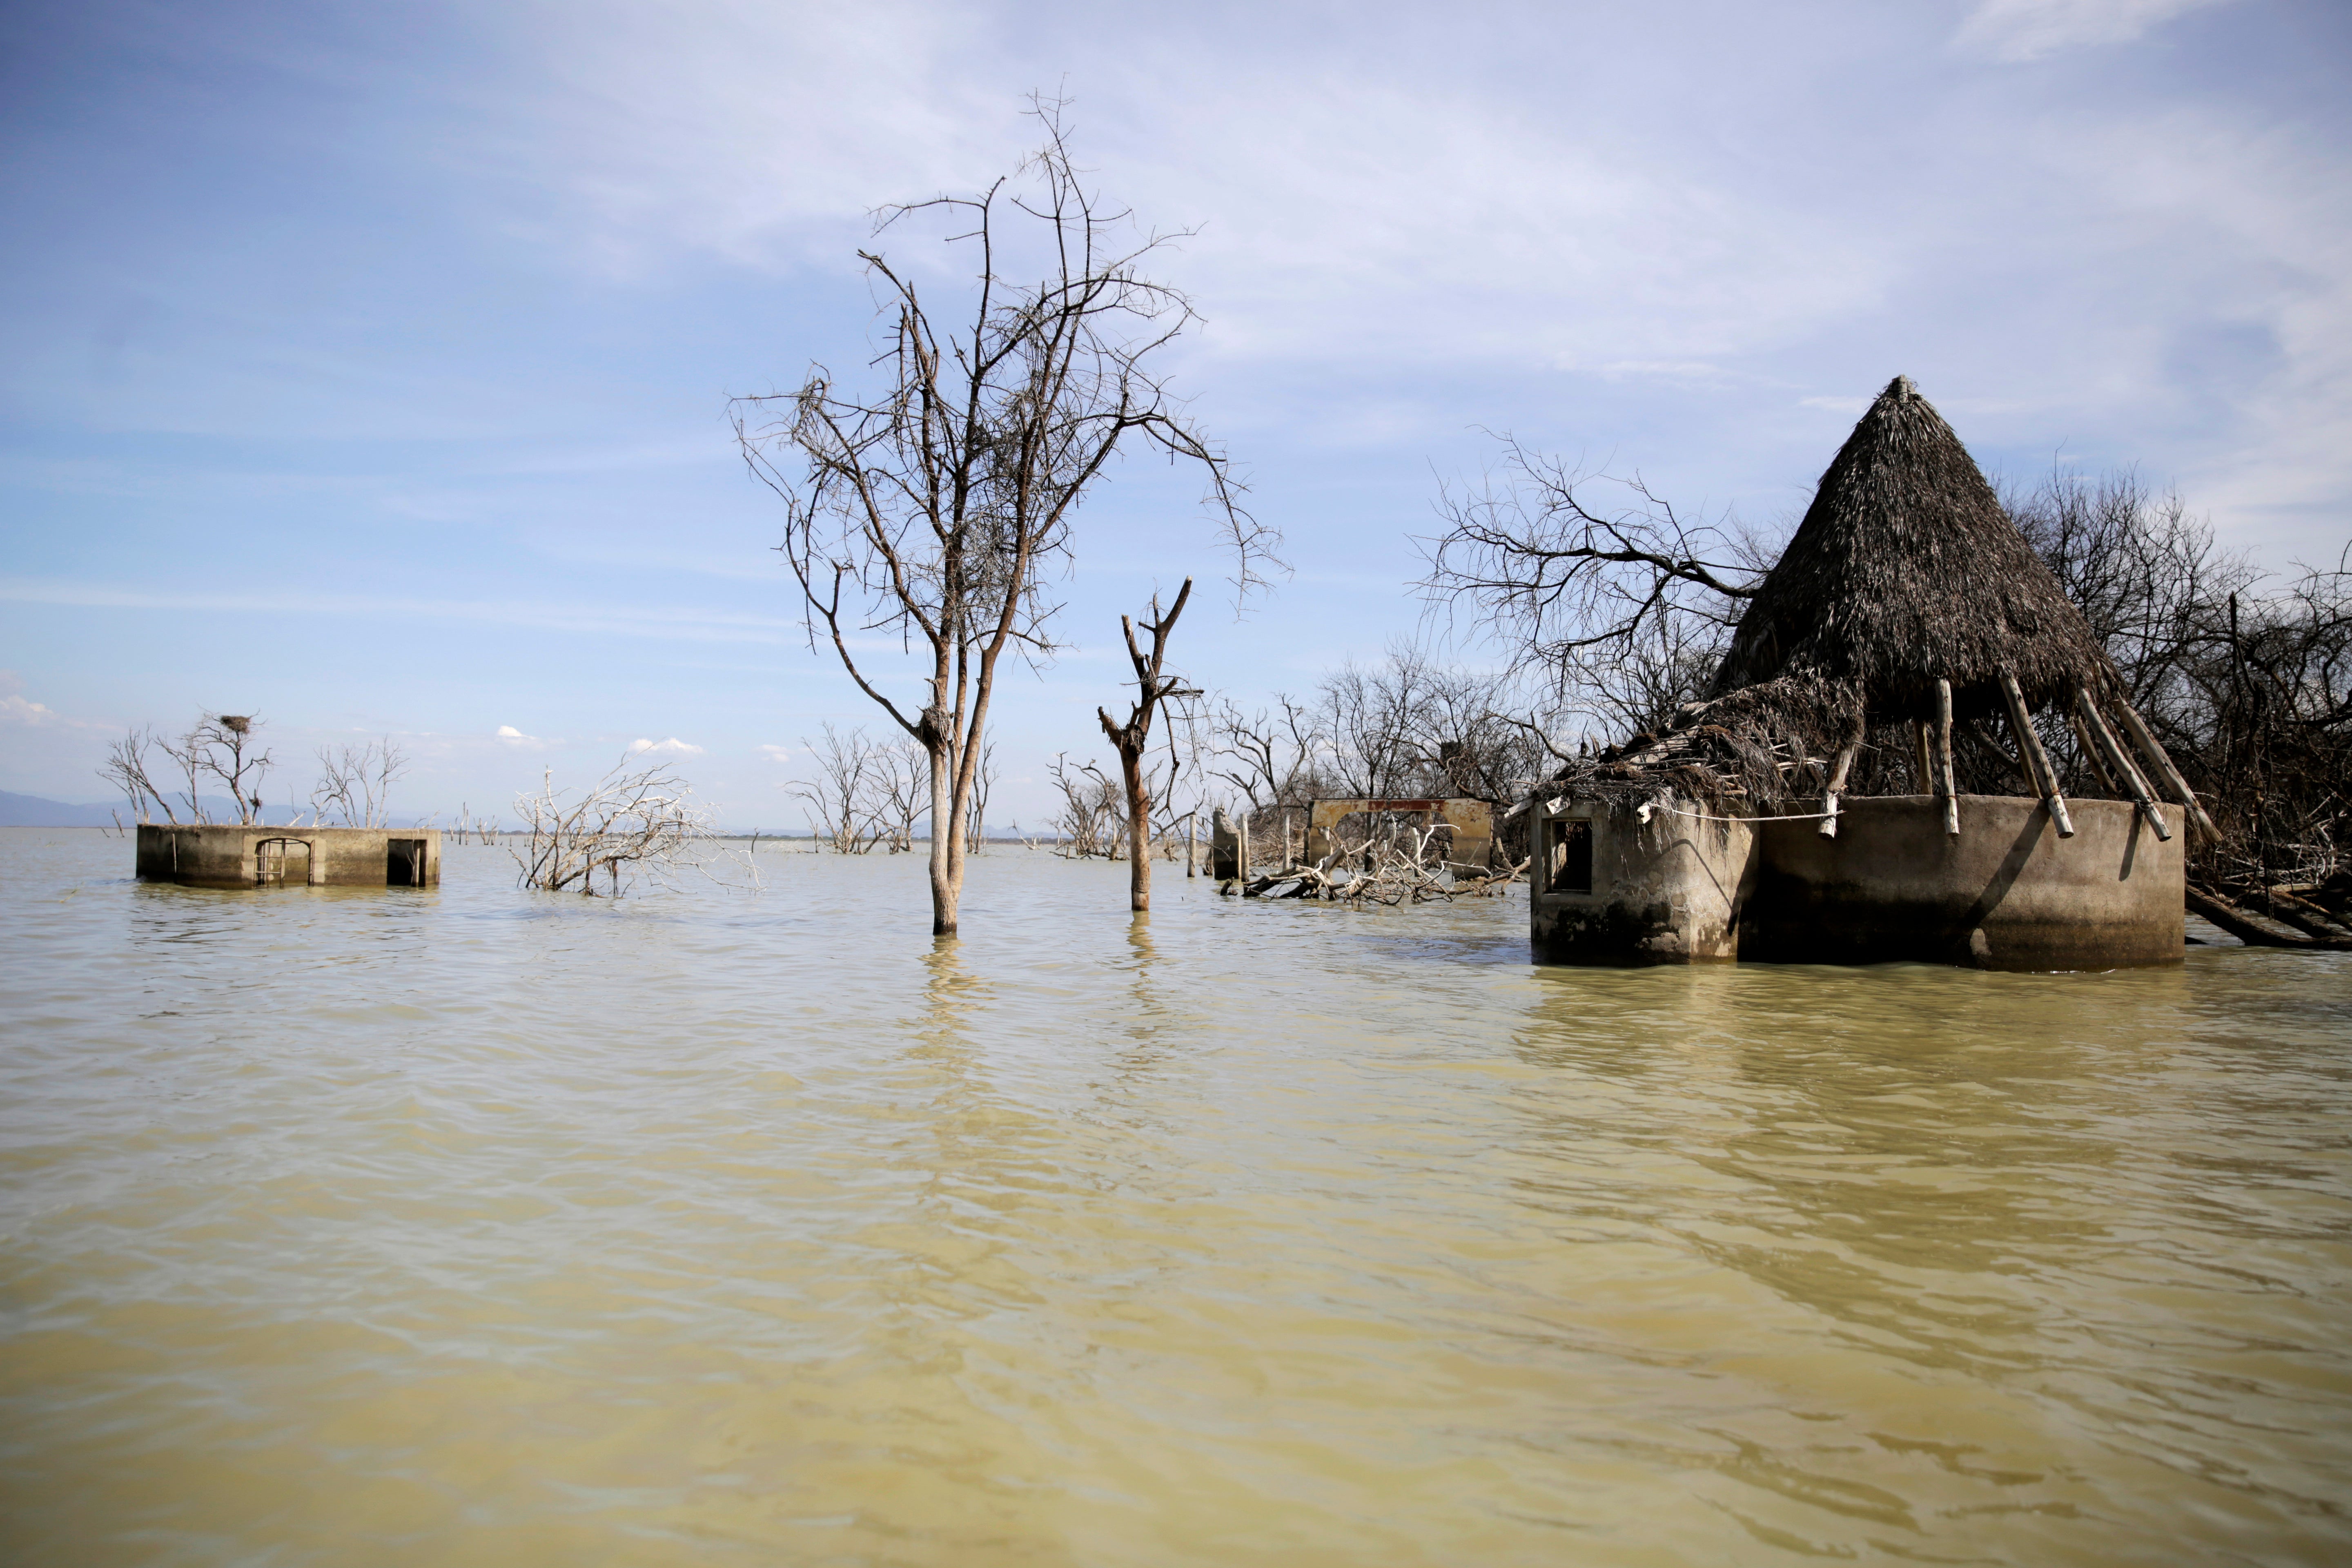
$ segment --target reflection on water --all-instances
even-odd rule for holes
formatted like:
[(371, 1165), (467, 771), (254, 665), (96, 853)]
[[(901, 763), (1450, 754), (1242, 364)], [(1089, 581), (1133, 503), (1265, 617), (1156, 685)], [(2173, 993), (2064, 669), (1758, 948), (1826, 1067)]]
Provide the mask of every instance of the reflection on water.
[(2025, 977), (1931, 968), (1536, 971), (1525, 963), (1522, 903), (1374, 913), (1215, 900), (1208, 884), (1162, 879), (1150, 917), (1127, 912), (1123, 870), (1001, 852), (974, 862), (963, 941), (933, 942), (913, 858), (761, 856), (763, 892), (591, 902), (518, 894), (498, 851), (452, 847), (440, 889), (194, 890), (127, 882), (129, 845), (91, 833), (1, 832), (0, 1099), (0, 1547), (26, 1563), (1769, 1563), (1822, 1557), (2036, 1563), (2335, 1563), (2352, 1551), (2352, 961), (2222, 949), (2156, 973)]

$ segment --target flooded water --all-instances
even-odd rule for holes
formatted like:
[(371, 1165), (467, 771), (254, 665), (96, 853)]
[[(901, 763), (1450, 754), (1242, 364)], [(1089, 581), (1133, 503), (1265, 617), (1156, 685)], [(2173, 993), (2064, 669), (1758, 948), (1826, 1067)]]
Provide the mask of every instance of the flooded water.
[(130, 845), (93, 832), (0, 831), (0, 1557), (27, 1564), (1768, 1563), (1828, 1558), (2038, 1564), (2343, 1563), (2352, 1548), (2352, 961), (2227, 948), (2161, 973), (2037, 977), (1908, 966), (1569, 972), (1526, 963), (1524, 901), (1372, 913), (1224, 900), (1165, 872), (1148, 923), (1124, 912), (1124, 869), (1000, 850), (974, 862), (962, 942), (934, 946), (913, 860), (761, 854), (762, 889), (592, 901), (519, 893), (501, 851), (452, 847), (440, 889), (198, 891), (130, 882)]

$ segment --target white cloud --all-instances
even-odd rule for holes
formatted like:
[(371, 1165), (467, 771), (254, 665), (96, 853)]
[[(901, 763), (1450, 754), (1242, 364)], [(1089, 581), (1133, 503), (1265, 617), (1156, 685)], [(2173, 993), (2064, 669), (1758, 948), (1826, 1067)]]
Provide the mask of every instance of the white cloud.
[[(1879, 260), (1828, 214), (1776, 211), (1768, 182), (1667, 138), (1639, 142), (1607, 129), (1646, 87), (1587, 82), (1578, 113), (1528, 112), (1488, 79), (1454, 85), (1409, 48), (1302, 71), (1299, 55), (1279, 48), (1235, 53), (1224, 30), (1207, 25), (1155, 35), (1147, 68), (1109, 31), (1072, 50), (1072, 118), (1083, 159), (1148, 223), (1200, 226), (1163, 264), (1213, 311), (1201, 341), (1217, 354), (1378, 362), (1476, 359), (1690, 362), (1755, 348), (1873, 298), (1885, 280)], [(681, 247), (764, 268), (842, 268), (879, 202), (974, 187), (1013, 164), (1038, 134), (1015, 110), (1037, 68), (979, 12), (889, 5), (860, 8), (855, 25), (693, 2), (657, 13), (599, 5), (596, 22), (551, 35), (553, 87), (499, 152), (570, 201), (551, 220), (573, 253), (627, 272), (661, 265)], [(883, 238), (898, 263), (927, 270), (949, 261), (934, 226), (916, 225)], [(1615, 38), (1585, 43), (1633, 70)], [(1469, 32), (1499, 39), (1535, 16)]]
[(2073, 47), (2130, 42), (2173, 17), (2227, 0), (1983, 0), (1960, 26), (1954, 41), (1964, 47), (1987, 51), (2004, 60), (2022, 63)]
[(24, 682), (13, 671), (0, 670), (0, 690), (7, 693), (0, 698), (0, 724), (38, 729), (101, 730), (113, 728), (106, 721), (70, 717), (21, 695)]
[(791, 752), (783, 746), (772, 744), (761, 744), (754, 749), (758, 754), (770, 761), (781, 763), (790, 760)]
[(495, 732), (495, 738), (515, 749), (540, 749), (546, 743), (539, 738), (530, 735), (510, 725), (500, 725)]
[(706, 751), (704, 747), (689, 743), (673, 736), (657, 742), (646, 738), (640, 738), (633, 742), (628, 749), (631, 755), (641, 754), (680, 757), (700, 755)]
[[(1354, 32), (1254, 14), (1252, 49), (1234, 52), (1229, 17), (1154, 22), (1148, 52), (1121, 28), (1075, 28), (1043, 81), (1029, 38), (1079, 14), (1045, 0), (1010, 27), (997, 10), (877, 0), (849, 23), (706, 0), (647, 10), (585, 0), (594, 24), (551, 30), (490, 158), (553, 198), (535, 237), (593, 268), (657, 273), (695, 253), (778, 274), (855, 311), (838, 277), (875, 202), (966, 188), (1011, 164), (1034, 132), (1015, 111), (1022, 89), (1066, 82), (1081, 157), (1147, 222), (1200, 226), (1158, 268), (1198, 298), (1210, 319), (1176, 351), (1185, 388), (1213, 387), (1213, 426), (1261, 451), (1416, 446), (1474, 424), (1528, 426), (1597, 387), (1622, 387), (1647, 411), (1680, 399), (1670, 443), (1700, 414), (1916, 374), (1942, 405), (1979, 410), (1970, 438), (1996, 445), (2085, 444), (2213, 484), (2216, 503), (2253, 507), (2290, 535), (2329, 528), (2352, 474), (2339, 407), (2352, 362), (2336, 310), (2344, 210), (2334, 142), (2308, 113), (2273, 111), (2232, 78), (2192, 80), (2169, 95), (2137, 92), (2130, 59), (2098, 60), (2093, 78), (1956, 69), (1942, 45), (2012, 62), (2134, 39), (2219, 0), (1975, 0), (1956, 11), (1846, 5), (1794, 26), (1765, 8), (1700, 5), (1712, 23), (1663, 25), (1642, 8), (1511, 6), (1443, 21), (1375, 4)], [(2281, 364), (2222, 390), (2201, 365), (2227, 328), (2279, 338)], [(896, 262), (947, 279), (935, 229), (885, 235)], [(663, 626), (636, 634), (783, 642), (790, 626)], [(1818, 455), (1772, 450), (1759, 471), (1810, 471)], [(1557, 60), (1606, 61), (1559, 93)], [(1661, 120), (1665, 101), (1705, 106)]]
[(60, 716), (42, 704), (29, 701), (21, 696), (13, 693), (0, 700), (0, 722), (38, 727), (60, 722)]

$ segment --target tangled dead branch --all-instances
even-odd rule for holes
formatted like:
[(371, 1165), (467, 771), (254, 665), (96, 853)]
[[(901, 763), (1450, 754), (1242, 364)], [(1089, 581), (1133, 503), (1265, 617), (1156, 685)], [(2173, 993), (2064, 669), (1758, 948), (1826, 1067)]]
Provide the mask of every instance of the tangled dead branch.
[(1446, 870), (1440, 837), (1446, 829), (1433, 826), (1422, 829), (1408, 828), (1393, 837), (1370, 837), (1352, 845), (1341, 839), (1339, 847), (1315, 864), (1293, 864), (1273, 873), (1225, 885), (1224, 892), (1247, 898), (1303, 899), (1383, 907), (1496, 896), (1526, 872), (1528, 860), (1476, 877), (1456, 877)]
[(523, 847), (512, 849), (525, 887), (551, 891), (575, 890), (594, 897), (598, 873), (605, 875), (610, 896), (620, 897), (626, 877), (643, 875), (660, 884), (676, 871), (698, 868), (700, 849), (713, 836), (708, 811), (691, 802), (689, 787), (662, 765), (631, 769), (625, 757), (604, 777), (573, 802), (546, 776), (539, 792), (519, 795), (516, 805), (527, 838)]

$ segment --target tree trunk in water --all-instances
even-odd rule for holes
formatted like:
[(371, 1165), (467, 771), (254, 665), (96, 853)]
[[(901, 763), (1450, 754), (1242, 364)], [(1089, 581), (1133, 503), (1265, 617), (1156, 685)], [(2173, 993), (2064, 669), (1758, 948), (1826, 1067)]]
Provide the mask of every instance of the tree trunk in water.
[(1121, 746), (1119, 752), (1128, 800), (1131, 897), (1131, 910), (1141, 912), (1150, 910), (1150, 857), (1149, 852), (1150, 804), (1143, 789), (1141, 752)]
[(952, 794), (954, 762), (952, 750), (936, 737), (930, 740), (931, 805), (929, 868), (934, 911), (934, 935), (954, 935), (957, 930), (961, 886), (960, 868), (951, 860), (955, 830)]

